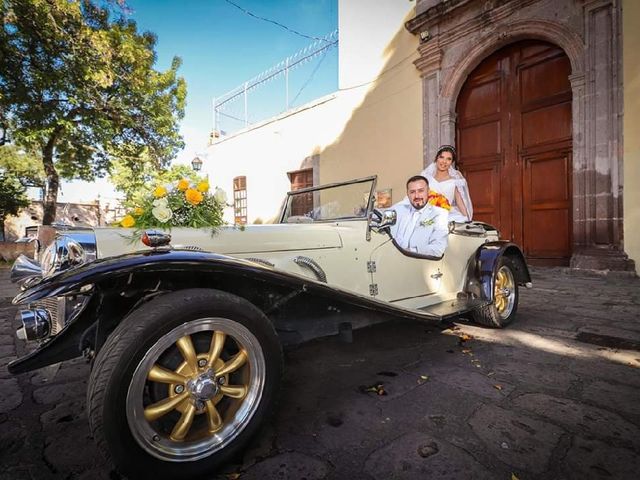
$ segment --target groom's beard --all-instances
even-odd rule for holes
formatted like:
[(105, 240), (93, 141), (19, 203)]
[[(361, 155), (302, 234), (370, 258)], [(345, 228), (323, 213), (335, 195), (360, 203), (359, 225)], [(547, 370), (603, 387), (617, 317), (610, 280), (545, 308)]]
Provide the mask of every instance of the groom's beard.
[(410, 199), (411, 204), (416, 210), (420, 210), (425, 207), (427, 203), (425, 198), (417, 198), (415, 199)]

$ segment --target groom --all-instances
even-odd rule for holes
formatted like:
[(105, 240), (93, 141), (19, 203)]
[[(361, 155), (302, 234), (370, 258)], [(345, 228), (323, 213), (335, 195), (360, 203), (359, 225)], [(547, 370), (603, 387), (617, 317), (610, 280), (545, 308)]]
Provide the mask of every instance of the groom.
[(391, 227), (391, 234), (400, 247), (410, 252), (441, 258), (447, 246), (448, 236), (448, 213), (445, 209), (431, 205), (427, 203), (429, 190), (427, 178), (419, 175), (409, 178), (406, 185), (408, 201), (404, 200), (391, 207), (397, 212), (397, 223)]

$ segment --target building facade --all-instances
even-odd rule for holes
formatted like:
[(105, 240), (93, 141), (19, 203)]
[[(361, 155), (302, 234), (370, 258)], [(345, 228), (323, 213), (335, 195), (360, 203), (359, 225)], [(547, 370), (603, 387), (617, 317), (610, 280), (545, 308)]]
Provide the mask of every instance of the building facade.
[[(634, 266), (624, 249), (624, 192), (633, 188), (638, 179), (624, 179), (623, 144), (623, 4), (616, 0), (418, 0), (415, 17), (406, 23), (406, 28), (420, 39), (419, 57), (414, 64), (422, 76), (424, 161), (429, 162), (439, 144), (454, 144), (458, 146), (461, 167), (469, 181), (477, 219), (497, 225), (504, 236), (522, 245), (531, 263), (570, 265), (577, 268), (632, 270)], [(625, 204), (631, 210), (638, 206)]]
[[(330, 94), (229, 135), (213, 136), (202, 171), (208, 174), (212, 183), (242, 198), (235, 209), (228, 209), (224, 217), (232, 223), (238, 216), (250, 223), (275, 220), (285, 193), (293, 188), (302, 188), (311, 182), (315, 185), (378, 174), (380, 189), (393, 192), (393, 199), (404, 195), (404, 182), (409, 175), (422, 169), (422, 119), (420, 75), (412, 62), (418, 58), (418, 39), (404, 28), (404, 23), (414, 17), (414, 3), (395, 0), (376, 0), (374, 7), (370, 0), (338, 0), (339, 43), (338, 90)], [(246, 190), (238, 192), (235, 186), (242, 183)]]
[(640, 121), (640, 7), (635, 0), (419, 0), (415, 2), (339, 0), (339, 91), (211, 145), (209, 152), (210, 176), (225, 189), (237, 175), (245, 176), (247, 221), (275, 216), (285, 190), (377, 174), (378, 188), (392, 203), (404, 198), (405, 180), (429, 164), (442, 143), (457, 146), (460, 168), (467, 177), (474, 206), (474, 219), (497, 225), (503, 237), (521, 244), (530, 263), (594, 269), (632, 270), (640, 268), (640, 237), (634, 233), (640, 228), (640, 140), (636, 132)]

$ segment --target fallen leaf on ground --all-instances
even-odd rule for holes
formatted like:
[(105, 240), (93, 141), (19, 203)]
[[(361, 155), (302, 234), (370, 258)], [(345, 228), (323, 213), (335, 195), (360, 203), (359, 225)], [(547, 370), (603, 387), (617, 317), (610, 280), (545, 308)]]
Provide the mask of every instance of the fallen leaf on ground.
[(513, 472), (511, 475), (511, 480), (519, 480), (519, 479)]
[(417, 381), (418, 384), (422, 384), (426, 382), (429, 378), (429, 376), (427, 375), (420, 375), (419, 379)]
[(463, 349), (462, 352), (464, 354), (469, 354), (471, 353), (471, 349), (467, 348), (468, 349)]
[(359, 388), (361, 392), (366, 393), (375, 393), (378, 395), (387, 395), (387, 393), (385, 389), (384, 388), (384, 384), (382, 383), (377, 383), (370, 386), (360, 386)]
[(500, 385), (496, 384), (495, 386), (494, 384), (494, 388), (495, 388), (500, 391), (504, 388)]

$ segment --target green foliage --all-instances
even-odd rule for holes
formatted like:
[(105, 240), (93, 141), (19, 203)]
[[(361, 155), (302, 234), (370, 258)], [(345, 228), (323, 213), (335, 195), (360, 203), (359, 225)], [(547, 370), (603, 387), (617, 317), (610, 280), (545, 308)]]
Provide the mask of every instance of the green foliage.
[(89, 180), (105, 174), (113, 158), (133, 166), (143, 157), (157, 167), (166, 166), (183, 145), (178, 129), (178, 122), (184, 115), (186, 84), (177, 74), (181, 61), (175, 57), (170, 68), (163, 72), (154, 70), (156, 37), (150, 32), (138, 33), (135, 22), (122, 17), (111, 19), (108, 9), (97, 5), (90, 0), (1, 0), (0, 5), (0, 123), (11, 126), (11, 138), (17, 144), (40, 152), (47, 179), (46, 208), (55, 209), (59, 177)]
[(0, 172), (3, 172), (7, 175), (18, 179), (23, 186), (44, 186), (45, 176), (41, 158), (37, 152), (30, 152), (20, 149), (13, 145), (7, 144), (0, 147)]
[(0, 173), (0, 226), (4, 223), (5, 218), (9, 215), (16, 215), (20, 209), (28, 206), (29, 202), (25, 194), (25, 189), (15, 177), (8, 176), (3, 173)]

